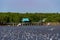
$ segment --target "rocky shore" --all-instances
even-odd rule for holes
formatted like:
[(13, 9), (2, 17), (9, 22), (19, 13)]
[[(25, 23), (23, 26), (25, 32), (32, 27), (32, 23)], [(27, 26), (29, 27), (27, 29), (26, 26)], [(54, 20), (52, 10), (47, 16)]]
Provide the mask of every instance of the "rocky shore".
[(52, 25), (53, 26), (60, 25), (60, 23), (58, 22), (50, 22), (42, 24), (45, 25)]
[(40, 25), (45, 26), (51, 25), (52, 26), (60, 25), (60, 23), (58, 22), (46, 22), (44, 23), (34, 22), (32, 23), (16, 23), (8, 24), (4, 24), (0, 25), (1, 26), (42, 26)]

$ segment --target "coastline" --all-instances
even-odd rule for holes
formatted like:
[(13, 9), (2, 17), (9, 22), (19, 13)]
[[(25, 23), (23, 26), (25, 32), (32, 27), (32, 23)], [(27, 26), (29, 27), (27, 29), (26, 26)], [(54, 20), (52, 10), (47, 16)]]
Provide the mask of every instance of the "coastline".
[(49, 25), (55, 26), (60, 25), (60, 22), (46, 22), (47, 23), (42, 24), (44, 25), (48, 25), (48, 23), (50, 24)]
[[(20, 26), (50, 26), (48, 25), (53, 26), (55, 26), (60, 25), (60, 22), (48, 22), (40, 23), (36, 22), (38, 23), (18, 23), (6, 24), (2, 25), (4, 24), (0, 25), (1, 26), (18, 26), (16, 25)], [(19, 24), (20, 24), (21, 25), (19, 25)]]

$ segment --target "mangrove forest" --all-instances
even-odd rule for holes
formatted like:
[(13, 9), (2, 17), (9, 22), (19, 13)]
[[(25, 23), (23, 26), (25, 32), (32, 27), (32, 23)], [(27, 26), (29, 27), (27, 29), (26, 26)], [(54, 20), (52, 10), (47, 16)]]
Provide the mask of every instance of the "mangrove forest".
[(0, 12), (0, 24), (9, 23), (21, 23), (22, 18), (28, 18), (32, 21), (30, 22), (38, 22), (44, 19), (45, 18), (46, 18), (45, 22), (60, 22), (60, 13), (19, 13), (7, 12)]

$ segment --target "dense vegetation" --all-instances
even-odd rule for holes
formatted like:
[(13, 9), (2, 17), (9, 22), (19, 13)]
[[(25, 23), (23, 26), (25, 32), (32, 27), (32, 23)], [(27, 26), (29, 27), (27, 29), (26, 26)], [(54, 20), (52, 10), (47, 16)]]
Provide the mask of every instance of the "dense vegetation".
[(10, 13), (12, 12), (2, 13), (0, 11), (0, 24), (5, 23), (17, 23), (21, 22), (21, 19), (26, 17), (29, 18), (30, 18), (31, 22), (38, 22), (45, 18), (46, 18), (46, 21), (44, 22), (60, 22), (60, 14), (58, 13)]

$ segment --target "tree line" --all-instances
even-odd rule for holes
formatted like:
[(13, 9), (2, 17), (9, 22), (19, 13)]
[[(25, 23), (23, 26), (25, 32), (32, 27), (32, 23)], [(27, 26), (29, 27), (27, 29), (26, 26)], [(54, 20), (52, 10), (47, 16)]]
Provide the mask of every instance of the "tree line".
[(46, 19), (45, 23), (46, 22), (60, 22), (60, 14), (58, 13), (19, 13), (7, 12), (6, 13), (0, 12), (0, 24), (13, 23), (18, 23), (22, 22), (22, 18), (28, 18), (32, 21), (30, 22), (38, 22), (44, 19), (45, 17)]

